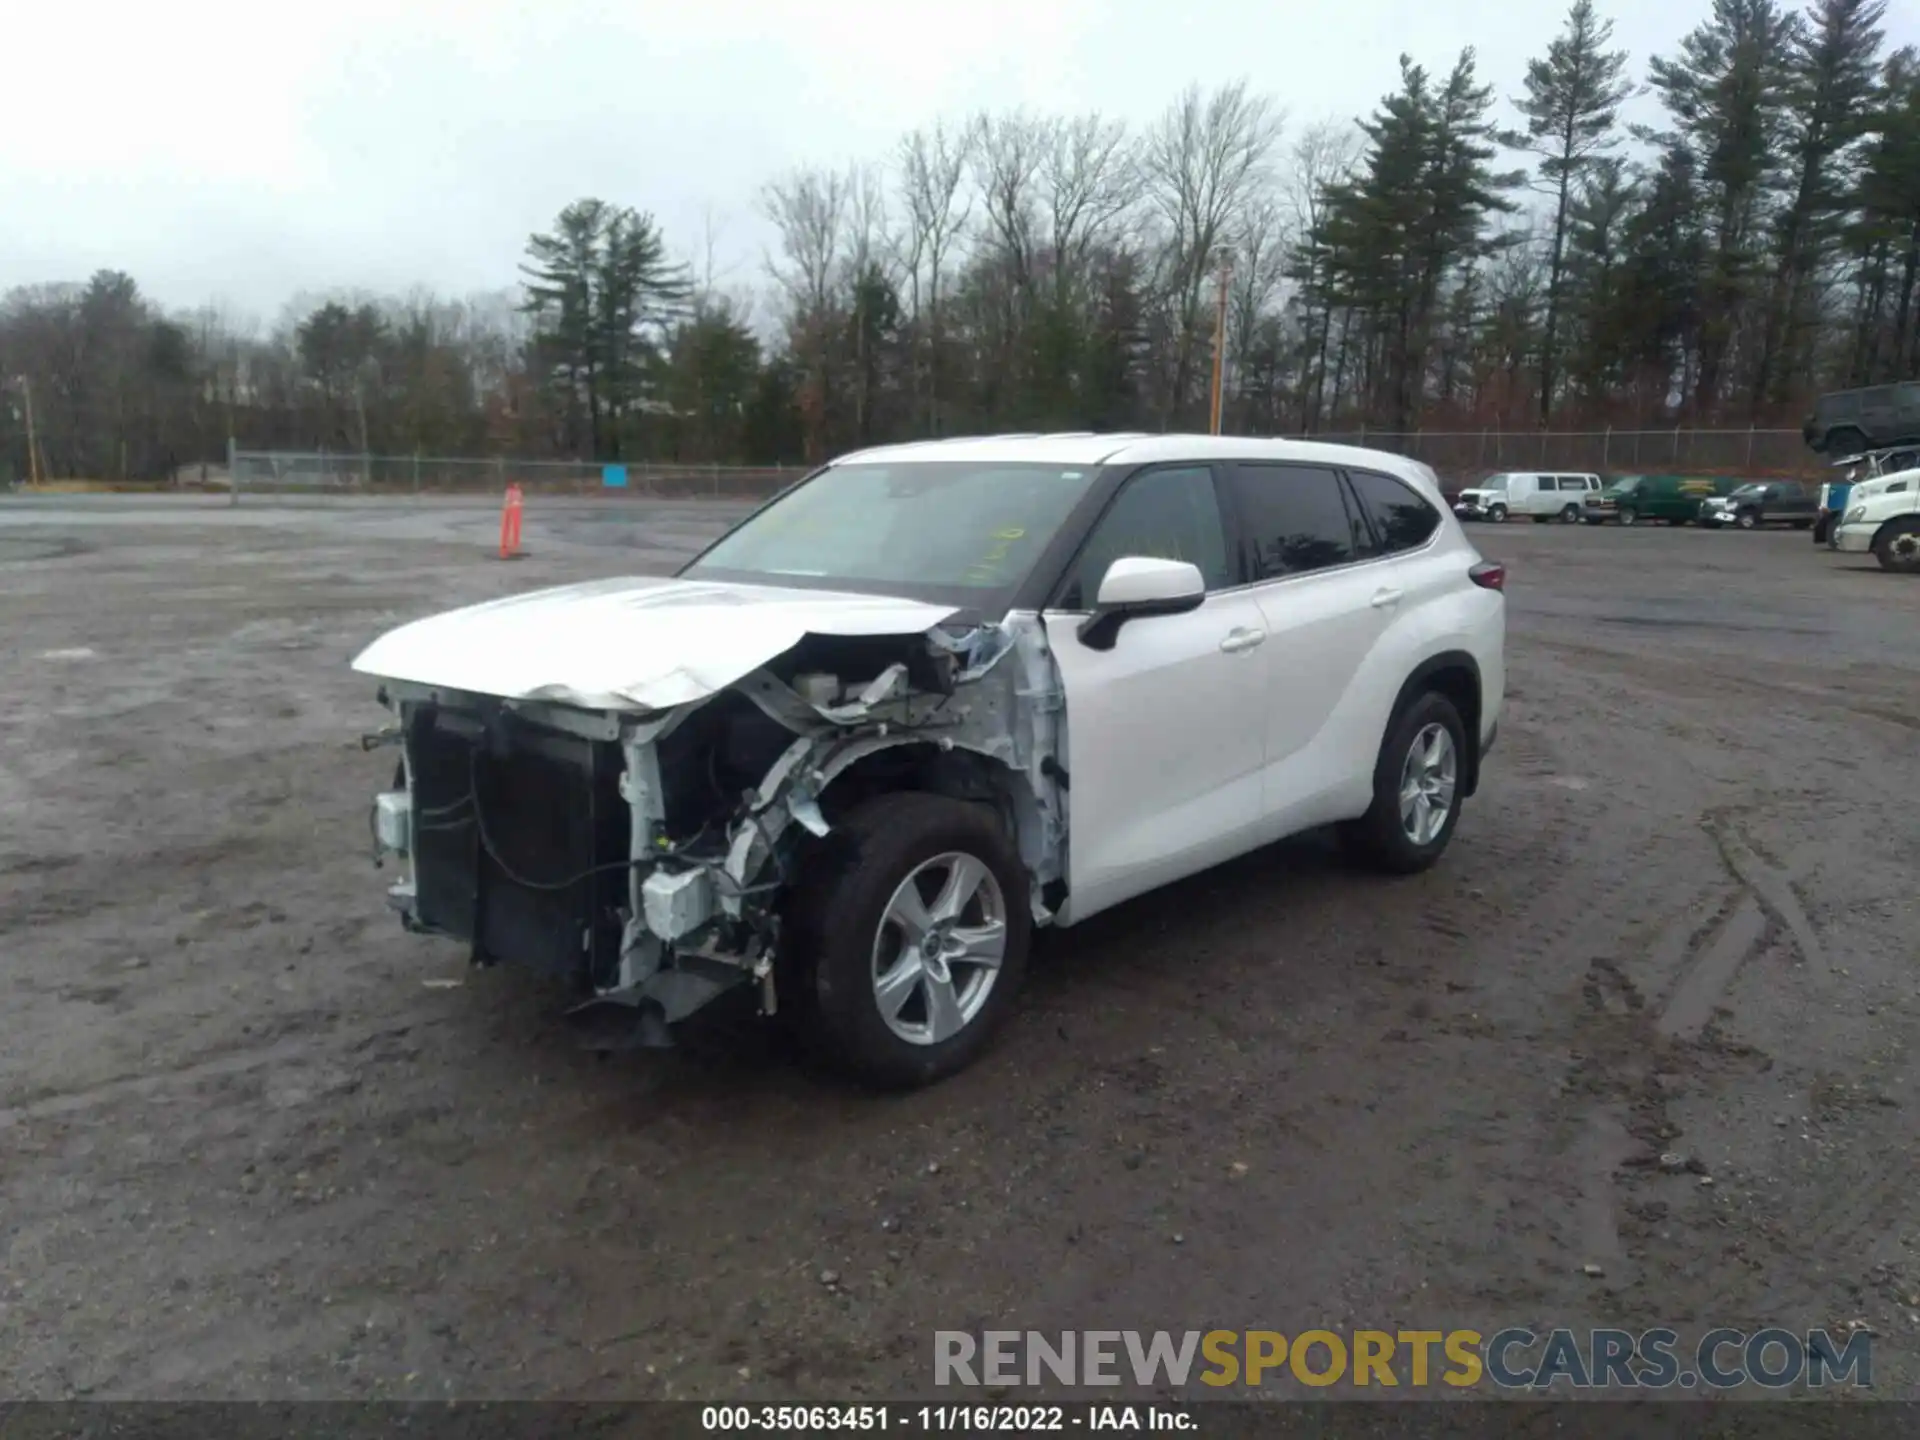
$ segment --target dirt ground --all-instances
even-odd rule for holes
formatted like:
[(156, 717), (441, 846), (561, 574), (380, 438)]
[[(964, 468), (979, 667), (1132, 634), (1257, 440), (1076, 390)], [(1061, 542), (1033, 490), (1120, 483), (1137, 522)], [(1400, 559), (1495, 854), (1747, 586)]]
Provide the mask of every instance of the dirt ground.
[(560, 503), (529, 512), (524, 560), (489, 559), (496, 517), (484, 508), (182, 504), (111, 500), (0, 503), (0, 1396), (21, 1397), (900, 1397), (930, 1393), (935, 1328), (1375, 1328), (1872, 1326), (1877, 1389), (1909, 1394), (1920, 1373), (1919, 1073), (1920, 587), (1789, 535), (1483, 525), (1476, 542), (1511, 566), (1510, 706), (1483, 785), (1440, 868), (1396, 883), (1347, 872), (1317, 839), (1259, 854), (1046, 939), (1023, 1010), (983, 1064), (932, 1092), (877, 1100), (796, 1069), (745, 1015), (716, 1017), (674, 1051), (603, 1060), (578, 1050), (552, 996), (511, 971), (468, 972), (458, 947), (402, 934), (369, 859), (367, 803), (393, 763), (357, 743), (382, 717), (348, 657), (401, 619), (525, 587), (672, 564), (720, 522), (701, 505)]

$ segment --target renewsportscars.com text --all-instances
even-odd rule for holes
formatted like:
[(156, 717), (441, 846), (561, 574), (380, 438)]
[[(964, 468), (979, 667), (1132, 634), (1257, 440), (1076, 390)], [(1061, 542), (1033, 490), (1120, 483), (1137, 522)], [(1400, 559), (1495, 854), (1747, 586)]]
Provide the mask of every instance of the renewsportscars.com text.
[(1227, 1331), (935, 1331), (934, 1376), (936, 1386), (1167, 1386), (1256, 1387), (1290, 1381), (1312, 1387), (1401, 1388), (1493, 1386), (1504, 1390), (1758, 1388), (1822, 1387), (1843, 1382), (1864, 1389), (1872, 1386), (1871, 1337), (1862, 1330), (1836, 1340), (1824, 1329), (1711, 1330), (1688, 1346), (1672, 1328), (1535, 1331), (1510, 1327), (1487, 1335), (1475, 1330)]

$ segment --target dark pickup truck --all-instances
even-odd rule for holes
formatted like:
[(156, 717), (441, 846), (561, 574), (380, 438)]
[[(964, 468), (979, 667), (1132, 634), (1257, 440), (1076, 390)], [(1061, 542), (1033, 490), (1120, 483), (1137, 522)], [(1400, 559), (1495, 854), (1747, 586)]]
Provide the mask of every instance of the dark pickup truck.
[(1729, 525), (1744, 529), (1752, 529), (1771, 524), (1786, 525), (1801, 529), (1810, 528), (1815, 522), (1818, 510), (1818, 498), (1813, 490), (1799, 482), (1781, 480), (1745, 483), (1727, 495), (1712, 497), (1703, 502), (1698, 514), (1699, 524), (1716, 527)]

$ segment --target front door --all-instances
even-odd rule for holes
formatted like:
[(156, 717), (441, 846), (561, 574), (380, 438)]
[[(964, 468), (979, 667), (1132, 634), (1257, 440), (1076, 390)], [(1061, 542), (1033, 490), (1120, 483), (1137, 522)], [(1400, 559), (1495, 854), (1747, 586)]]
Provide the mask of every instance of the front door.
[[(1188, 465), (1147, 470), (1130, 478), (1096, 526), (1044, 620), (1066, 693), (1070, 897), (1061, 918), (1071, 921), (1252, 848), (1261, 814), (1262, 710), (1267, 633), (1260, 607), (1245, 589), (1231, 590), (1238, 576), (1211, 467)], [(1127, 555), (1182, 559), (1198, 565), (1210, 591), (1200, 608), (1183, 614), (1135, 618), (1122, 628), (1111, 650), (1090, 649), (1076, 635), (1111, 561)]]

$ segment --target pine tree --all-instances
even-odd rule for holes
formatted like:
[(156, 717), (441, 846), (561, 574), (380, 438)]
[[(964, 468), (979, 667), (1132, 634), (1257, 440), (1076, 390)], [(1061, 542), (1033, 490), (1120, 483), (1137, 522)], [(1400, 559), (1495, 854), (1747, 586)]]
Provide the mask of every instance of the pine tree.
[(1790, 86), (1786, 133), (1792, 190), (1774, 225), (1775, 279), (1767, 298), (1760, 352), (1751, 378), (1750, 405), (1756, 419), (1767, 406), (1785, 401), (1784, 381), (1812, 369), (1811, 334), (1818, 321), (1813, 288), (1817, 274), (1838, 238), (1849, 200), (1842, 161), (1846, 152), (1864, 134), (1876, 88), (1884, 0), (1816, 0), (1811, 25), (1793, 36), (1789, 61)]
[(1700, 314), (1691, 391), (1696, 415), (1713, 414), (1724, 392), (1728, 359), (1753, 299), (1762, 287), (1763, 232), (1767, 201), (1780, 180), (1790, 58), (1800, 19), (1773, 0), (1714, 0), (1710, 17), (1683, 39), (1678, 56), (1651, 60), (1650, 77), (1673, 121), (1673, 130), (1659, 138), (1673, 160), (1684, 149), (1687, 169), (1697, 174), (1706, 244), (1705, 267), (1699, 286)]
[(1564, 303), (1566, 248), (1571, 211), (1580, 183), (1596, 163), (1619, 143), (1618, 110), (1635, 89), (1626, 78), (1627, 52), (1609, 49), (1613, 23), (1598, 17), (1591, 0), (1575, 0), (1560, 34), (1550, 43), (1546, 57), (1529, 61), (1523, 96), (1514, 102), (1526, 122), (1524, 131), (1503, 136), (1512, 147), (1538, 156), (1538, 182), (1552, 198), (1553, 210), (1549, 243), (1543, 333), (1540, 338), (1538, 406), (1541, 425), (1550, 422), (1558, 377), (1560, 324)]

